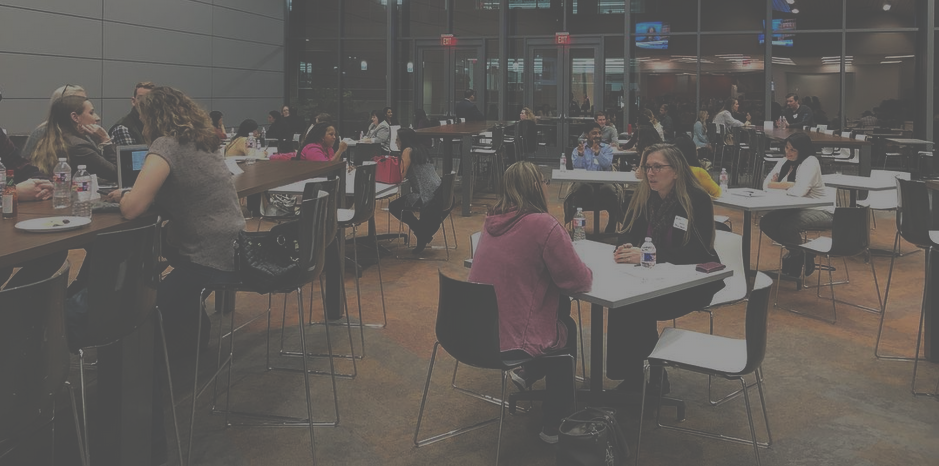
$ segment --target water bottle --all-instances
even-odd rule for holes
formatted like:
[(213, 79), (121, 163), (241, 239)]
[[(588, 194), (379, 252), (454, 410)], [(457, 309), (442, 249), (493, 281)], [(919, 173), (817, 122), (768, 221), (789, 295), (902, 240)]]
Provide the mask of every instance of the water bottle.
[[(6, 170), (5, 166), (1, 163), (0, 164), (0, 190), (2, 190), (6, 185)], [(2, 210), (2, 206), (3, 204), (2, 200), (2, 196), (0, 196), (0, 210)]]
[(586, 234), (585, 230), (586, 224), (586, 217), (584, 216), (582, 208), (578, 207), (575, 215), (572, 220), (573, 228), (573, 233), (572, 240), (577, 241), (586, 240)]
[(560, 163), (559, 170), (562, 172), (566, 172), (567, 168), (566, 169), (567, 164), (567, 160), (566, 156), (563, 152), (560, 157)]
[(71, 168), (68, 164), (65, 158), (58, 158), (59, 163), (55, 167), (53, 171), (53, 182), (54, 186), (53, 201), (53, 208), (58, 209), (70, 208), (71, 204), (72, 188), (71, 177)]
[(90, 174), (86, 170), (86, 165), (79, 165), (78, 170), (73, 178), (73, 189), (72, 212), (72, 216), (86, 217), (90, 218), (92, 215), (91, 186), (92, 182)]
[(260, 146), (258, 147), (264, 147), (266, 144), (266, 128), (262, 127), (261, 129), (260, 138)]
[(645, 268), (651, 268), (655, 266), (656, 262), (656, 249), (652, 241), (651, 237), (646, 237), (644, 242), (640, 249), (641, 253), (640, 264)]
[(719, 182), (722, 194), (728, 189), (728, 181), (729, 177), (726, 168), (722, 168), (721, 172), (719, 176)]

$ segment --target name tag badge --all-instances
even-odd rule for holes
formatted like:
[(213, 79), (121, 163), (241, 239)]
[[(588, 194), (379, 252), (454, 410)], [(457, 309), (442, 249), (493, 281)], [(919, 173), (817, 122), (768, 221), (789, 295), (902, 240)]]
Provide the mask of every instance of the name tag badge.
[(676, 215), (674, 220), (673, 227), (673, 228), (677, 228), (683, 231), (687, 231), (688, 226), (688, 222), (687, 219)]

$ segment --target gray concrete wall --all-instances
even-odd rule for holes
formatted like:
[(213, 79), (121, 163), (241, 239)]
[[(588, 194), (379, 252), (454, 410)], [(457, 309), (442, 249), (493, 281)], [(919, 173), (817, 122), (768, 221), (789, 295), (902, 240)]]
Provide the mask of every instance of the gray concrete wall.
[(27, 133), (47, 116), (49, 97), (54, 89), (66, 84), (78, 84), (85, 88), (107, 127), (128, 112), (134, 85), (141, 80), (176, 87), (195, 99), (208, 110), (222, 110), (226, 126), (234, 126), (247, 117), (266, 125), (266, 112), (283, 106), (285, 58), (284, 46), (285, 0), (0, 0), (0, 89), (4, 93), (0, 106), (0, 126), (12, 134)]

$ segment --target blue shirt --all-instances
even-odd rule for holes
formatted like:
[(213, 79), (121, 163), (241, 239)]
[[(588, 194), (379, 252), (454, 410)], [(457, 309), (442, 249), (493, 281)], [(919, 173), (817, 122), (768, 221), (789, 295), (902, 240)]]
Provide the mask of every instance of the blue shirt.
[(589, 171), (609, 171), (612, 165), (613, 153), (611, 146), (601, 141), (599, 154), (594, 154), (590, 146), (585, 147), (583, 157), (579, 156), (576, 146), (572, 152), (573, 168), (583, 168)]

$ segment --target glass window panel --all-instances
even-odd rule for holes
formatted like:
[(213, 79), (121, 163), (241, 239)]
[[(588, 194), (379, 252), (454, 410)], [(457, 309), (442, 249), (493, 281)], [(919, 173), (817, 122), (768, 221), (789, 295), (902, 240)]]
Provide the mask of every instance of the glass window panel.
[(630, 32), (635, 33), (639, 32), (643, 34), (647, 32), (648, 27), (638, 27), (646, 23), (656, 24), (657, 32), (659, 28), (658, 23), (668, 27), (671, 32), (692, 32), (697, 30), (697, 2), (693, 0), (662, 0), (653, 2), (646, 0), (632, 0), (631, 7), (631, 17), (634, 24)]
[(385, 37), (387, 28), (387, 18), (386, 7), (376, 0), (343, 0), (343, 17), (344, 37), (349, 38), (372, 37)]
[(602, 106), (598, 105), (598, 108), (602, 108), (607, 115), (608, 120), (615, 121), (616, 129), (623, 129), (619, 123), (622, 119), (622, 110), (624, 103), (623, 83), (624, 79), (624, 36), (609, 36), (604, 38), (604, 70), (605, 74)]
[[(840, 73), (841, 51), (841, 35), (837, 33), (824, 33), (820, 34), (794, 34), (792, 47), (774, 46), (773, 64), (774, 102), (779, 105), (777, 111), (783, 111), (787, 93), (796, 93), (802, 101), (813, 109), (815, 124), (828, 124), (831, 129), (837, 128), (841, 102), (841, 77)], [(846, 81), (846, 89), (851, 89), (853, 80), (849, 77)]]
[(486, 4), (482, 2), (474, 1), (454, 1), (453, 22), (453, 32), (457, 37), (468, 36), (498, 36), (499, 20), (500, 11), (498, 8), (498, 3), (492, 4), (493, 3)]
[[(633, 46), (634, 59), (631, 76), (630, 119), (634, 130), (640, 110), (648, 107), (656, 116), (662, 103), (672, 104), (671, 115), (678, 131), (694, 122), (696, 79), (696, 37), (692, 35), (670, 36), (668, 50), (649, 49)], [(691, 115), (689, 120), (682, 117), (684, 112)]]
[(338, 42), (334, 40), (322, 40), (315, 42), (316, 50), (304, 50), (299, 53), (299, 62), (297, 66), (299, 72), (297, 85), (299, 101), (297, 105), (299, 114), (311, 122), (315, 116), (321, 113), (328, 113), (336, 118), (339, 104), (338, 93), (338, 57), (336, 50)]
[(290, 24), (291, 28), (297, 27), (306, 37), (315, 37), (319, 38), (328, 37), (338, 37), (339, 29), (339, 0), (321, 0), (316, 2), (299, 2), (295, 4), (290, 14), (292, 20)]
[(624, 1), (604, 0), (573, 0), (572, 11), (568, 11), (568, 31), (574, 34), (595, 34), (622, 30), (624, 22)]
[[(843, 17), (842, 10), (842, 0), (824, 0), (798, 1), (791, 5), (784, 1), (773, 1), (773, 13), (774, 23), (778, 20), (794, 20), (794, 24), (784, 21), (775, 29), (786, 29), (793, 28), (799, 30), (826, 29), (841, 29)], [(856, 0), (849, 0), (849, 5), (864, 3)], [(762, 20), (758, 26), (762, 29)]]
[[(502, 87), (502, 75), (500, 71), (498, 40), (486, 40), (486, 66), (485, 70), (486, 82), (486, 99), (488, 103), (483, 111), (488, 120), (498, 120), (498, 112), (499, 94)], [(506, 118), (510, 121), (514, 121), (513, 114), (506, 114)]]
[(506, 97), (508, 108), (506, 112), (507, 119), (512, 120), (514, 116), (518, 114), (523, 107), (528, 107), (537, 114), (538, 109), (533, 106), (530, 102), (525, 102), (525, 88), (523, 83), (525, 70), (524, 55), (524, 41), (520, 39), (508, 39), (508, 46), (507, 75), (508, 85), (506, 91)]
[(510, 35), (552, 35), (556, 32), (562, 31), (563, 19), (563, 12), (562, 3), (558, 0), (509, 0), (509, 9), (508, 26)]
[(359, 131), (366, 131), (369, 121), (369, 115), (372, 110), (380, 110), (386, 106), (386, 65), (385, 42), (381, 40), (347, 40), (343, 41), (344, 53), (342, 68), (343, 90), (343, 120), (341, 124), (344, 132), (357, 135)]
[(445, 67), (445, 49), (436, 48), (420, 48), (420, 63), (414, 67), (421, 66), (421, 83), (420, 87), (422, 107), (430, 119), (439, 119), (448, 113), (448, 94), (445, 88), (445, 80), (447, 71)]
[[(703, 0), (701, 8), (701, 31), (727, 31), (760, 30), (765, 19), (767, 5), (765, 1), (743, 0), (731, 0), (711, 1)], [(694, 11), (689, 12), (688, 10), (697, 7), (687, 5), (678, 9), (694, 19)], [(814, 2), (826, 0), (811, 0)]]
[[(895, 0), (868, 2), (860, 2), (848, 0), (846, 20), (848, 29), (863, 28), (884, 28), (915, 27), (915, 0)], [(890, 6), (885, 10), (885, 6)]]
[(396, 98), (397, 105), (394, 109), (395, 115), (402, 127), (406, 128), (412, 125), (414, 121), (414, 113), (415, 109), (414, 94), (416, 69), (414, 63), (414, 59), (412, 55), (412, 43), (409, 41), (399, 41), (398, 58), (395, 71), (396, 76), (398, 76), (397, 84), (398, 86)]
[(480, 51), (478, 47), (468, 47), (454, 49), (453, 78), (453, 93), (451, 97), (451, 102), (461, 102), (464, 98), (464, 92), (468, 89), (474, 89), (477, 94), (476, 106), (485, 114), (489, 111), (488, 107), (492, 105), (491, 99), (480, 90), (485, 89), (485, 83), (477, 80), (485, 76), (484, 68), (486, 65), (484, 57), (480, 56)]
[(448, 32), (448, 12), (446, 8), (446, 0), (404, 0), (398, 15), (400, 37), (435, 37)]
[(873, 110), (881, 125), (896, 128), (912, 129), (915, 113), (915, 69), (916, 61), (913, 56), (915, 48), (915, 33), (848, 33), (846, 40), (847, 56), (853, 57), (852, 63), (846, 69), (846, 89), (845, 112), (849, 121), (859, 119), (863, 111)]
[[(712, 118), (719, 111), (725, 100), (731, 97), (737, 98), (740, 105), (739, 112), (734, 116), (741, 121), (745, 121), (748, 113), (755, 124), (764, 120), (764, 49), (751, 34), (735, 35), (702, 36), (701, 41), (702, 54), (701, 59), (700, 97), (701, 109), (708, 110)], [(693, 105), (687, 105), (687, 100), (682, 93), (675, 99), (683, 104), (673, 114), (673, 119), (677, 115), (676, 128), (682, 131), (689, 131), (695, 120)], [(695, 85), (689, 75), (688, 86)], [(692, 66), (693, 61), (680, 59)]]
[(540, 116), (548, 117), (557, 116), (559, 112), (557, 100), (559, 71), (558, 54), (556, 47), (537, 47), (532, 50), (532, 108)]

